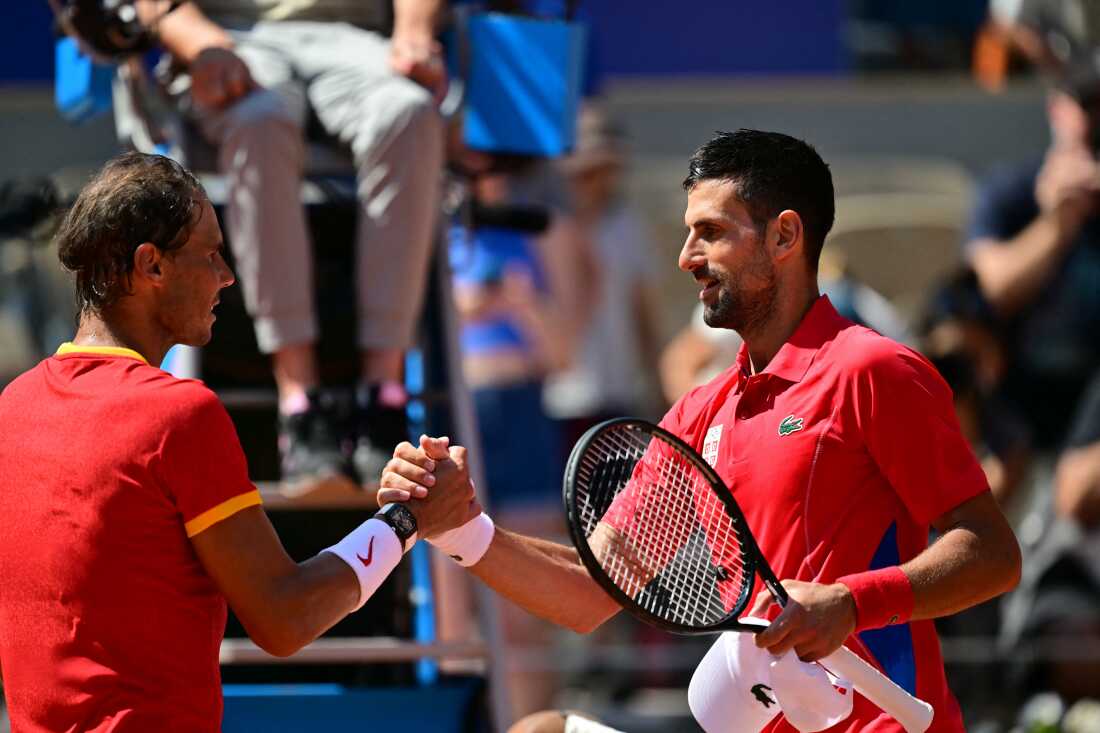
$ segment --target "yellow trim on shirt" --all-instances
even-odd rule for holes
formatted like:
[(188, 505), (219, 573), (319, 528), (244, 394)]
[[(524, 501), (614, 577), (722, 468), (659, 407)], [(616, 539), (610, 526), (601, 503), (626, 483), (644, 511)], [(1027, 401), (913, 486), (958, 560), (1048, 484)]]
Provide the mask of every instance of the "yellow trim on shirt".
[(229, 499), (206, 511), (189, 521), (185, 523), (185, 530), (188, 537), (193, 537), (213, 525), (248, 507), (262, 504), (262, 499), (258, 490), (254, 489)]
[(136, 359), (148, 365), (148, 361), (139, 353), (131, 349), (123, 347), (99, 346), (78, 345), (71, 342), (64, 342), (57, 350), (56, 355), (84, 354), (101, 355), (122, 356)]

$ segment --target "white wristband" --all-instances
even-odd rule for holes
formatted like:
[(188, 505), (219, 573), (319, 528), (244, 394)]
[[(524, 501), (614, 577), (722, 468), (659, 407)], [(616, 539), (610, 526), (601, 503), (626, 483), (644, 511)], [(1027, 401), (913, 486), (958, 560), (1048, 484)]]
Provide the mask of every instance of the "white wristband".
[(438, 535), (428, 540), (436, 548), (449, 555), (461, 565), (468, 567), (477, 563), (487, 551), (495, 533), (495, 526), (489, 516), (483, 512), (461, 526)]
[(401, 543), (393, 529), (383, 521), (373, 518), (368, 520), (352, 531), (339, 542), (323, 551), (332, 553), (349, 565), (356, 574), (360, 585), (360, 595), (358, 603), (353, 610), (359, 610), (398, 564), (403, 556)]

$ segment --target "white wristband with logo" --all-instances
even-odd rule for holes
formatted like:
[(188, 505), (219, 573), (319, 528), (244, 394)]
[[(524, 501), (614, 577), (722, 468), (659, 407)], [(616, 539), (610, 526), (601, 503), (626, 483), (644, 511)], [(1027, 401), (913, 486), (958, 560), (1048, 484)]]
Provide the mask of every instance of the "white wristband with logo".
[(458, 528), (447, 531), (427, 540), (431, 544), (454, 559), (462, 566), (469, 567), (480, 561), (488, 549), (495, 533), (495, 526), (490, 517), (483, 512)]
[(334, 554), (348, 564), (356, 574), (360, 585), (360, 595), (359, 600), (353, 611), (362, 607), (366, 601), (377, 589), (399, 563), (403, 555), (401, 543), (393, 529), (382, 520), (371, 518), (351, 532), (339, 542), (323, 551)]

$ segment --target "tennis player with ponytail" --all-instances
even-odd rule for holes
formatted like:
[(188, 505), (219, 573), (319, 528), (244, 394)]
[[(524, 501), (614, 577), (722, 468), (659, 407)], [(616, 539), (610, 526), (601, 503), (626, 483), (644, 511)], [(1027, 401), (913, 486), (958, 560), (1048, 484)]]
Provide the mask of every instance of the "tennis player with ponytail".
[[(218, 658), (229, 603), (257, 645), (274, 655), (290, 655), (365, 603), (416, 540), (464, 524), (473, 494), (464, 481), (407, 505), (386, 507), (330, 548), (299, 564), (288, 557), (264, 512), (230, 418), (214, 394), (198, 381), (177, 379), (156, 367), (173, 343), (201, 346), (209, 341), (219, 292), (232, 282), (215, 213), (197, 180), (168, 158), (130, 153), (111, 161), (82, 191), (56, 236), (62, 262), (75, 276), (80, 318), (75, 340), (11, 383), (0, 397), (0, 663), (13, 731), (216, 732), (221, 729), (222, 705)], [(464, 454), (456, 448), (441, 471), (462, 468)]]
[[(702, 456), (734, 498), (759, 553), (782, 582), (785, 593), (759, 593), (755, 614), (772, 622), (755, 637), (756, 647), (780, 656), (791, 650), (803, 661), (825, 660), (843, 645), (883, 671), (899, 687), (933, 706), (932, 733), (963, 731), (961, 711), (947, 685), (932, 619), (959, 611), (1012, 589), (1020, 576), (1020, 550), (956, 421), (949, 388), (923, 356), (842, 318), (817, 288), (817, 261), (834, 216), (834, 193), (829, 168), (807, 143), (776, 133), (742, 130), (717, 135), (692, 156), (687, 180), (686, 238), (678, 265), (698, 282), (708, 325), (736, 330), (746, 342), (734, 364), (712, 381), (684, 395), (665, 416), (660, 426)], [(497, 529), (485, 515), (449, 535), (464, 540), (447, 548), (492, 588), (537, 615), (580, 632), (592, 630), (621, 607), (594, 579), (575, 549)], [(692, 684), (691, 707), (706, 731), (796, 731), (795, 716), (776, 716), (765, 688), (729, 690), (707, 678), (732, 667), (711, 663), (709, 653)], [(444, 481), (426, 465), (447, 466), (445, 443), (431, 439), (399, 446), (383, 477), (383, 499), (397, 501), (446, 489), (466, 480), (459, 471)], [(596, 533), (614, 534), (639, 518), (641, 461), (623, 480), (626, 487), (613, 505), (594, 508), (603, 529), (592, 534), (593, 554), (600, 555)], [(902, 724), (861, 695), (830, 731), (904, 731)], [(728, 707), (743, 692), (759, 701), (760, 713)], [(686, 544), (713, 540), (706, 531), (681, 541)], [(730, 572), (718, 563), (715, 583), (726, 583)], [(660, 562), (685, 561), (673, 546)], [(644, 584), (661, 569), (648, 566), (639, 576)], [(777, 594), (789, 597), (784, 608), (770, 601)], [(645, 588), (660, 606), (661, 588)]]

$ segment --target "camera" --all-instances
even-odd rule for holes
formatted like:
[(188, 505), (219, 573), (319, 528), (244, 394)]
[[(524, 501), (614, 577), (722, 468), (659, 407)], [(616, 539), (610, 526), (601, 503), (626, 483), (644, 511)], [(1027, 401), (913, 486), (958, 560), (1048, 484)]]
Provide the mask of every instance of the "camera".
[(86, 50), (101, 60), (112, 62), (129, 56), (142, 54), (155, 46), (155, 22), (182, 4), (183, 0), (173, 0), (163, 3), (164, 8), (153, 22), (144, 22), (140, 15), (137, 0), (48, 0), (64, 33), (77, 39)]

